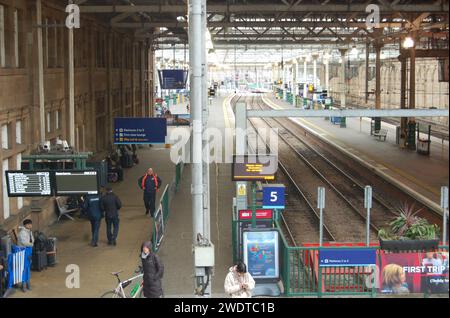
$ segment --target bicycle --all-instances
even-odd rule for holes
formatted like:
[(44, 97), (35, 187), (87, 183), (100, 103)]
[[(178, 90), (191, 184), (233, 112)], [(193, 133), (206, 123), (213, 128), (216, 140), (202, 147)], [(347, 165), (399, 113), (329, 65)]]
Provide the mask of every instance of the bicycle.
[(124, 271), (114, 272), (110, 273), (117, 278), (118, 282), (117, 287), (113, 290), (107, 292), (102, 295), (101, 298), (142, 298), (143, 288), (143, 281), (138, 283), (134, 286), (130, 292), (130, 297), (127, 297), (125, 290), (133, 281), (139, 278), (143, 277), (142, 269), (141, 265), (138, 270), (134, 273), (141, 273), (133, 277), (122, 282), (118, 275)]

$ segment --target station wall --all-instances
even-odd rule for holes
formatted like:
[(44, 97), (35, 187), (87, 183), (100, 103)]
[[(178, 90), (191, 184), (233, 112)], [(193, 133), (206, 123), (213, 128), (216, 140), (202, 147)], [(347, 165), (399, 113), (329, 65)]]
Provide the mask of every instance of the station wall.
[[(153, 82), (152, 72), (148, 67), (153, 65), (154, 53), (144, 41), (135, 39), (132, 33), (120, 32), (112, 29), (102, 21), (98, 21), (87, 15), (81, 15), (81, 29), (74, 29), (75, 101), (75, 149), (79, 151), (91, 151), (95, 153), (106, 151), (112, 139), (112, 125), (114, 116), (152, 116)], [(7, 198), (4, 176), (4, 170), (20, 168), (21, 157), (37, 147), (40, 137), (37, 36), (37, 23), (36, 2), (24, 0), (0, 0), (0, 134), (2, 142), (0, 157), (2, 165), (0, 196), (0, 225), (8, 229), (14, 227), (30, 214), (29, 200)], [(68, 48), (68, 29), (64, 26), (67, 15), (61, 1), (51, 0), (42, 0), (42, 28), (44, 59), (45, 122), (46, 140), (69, 139), (69, 123)], [(43, 202), (39, 205), (49, 205)]]

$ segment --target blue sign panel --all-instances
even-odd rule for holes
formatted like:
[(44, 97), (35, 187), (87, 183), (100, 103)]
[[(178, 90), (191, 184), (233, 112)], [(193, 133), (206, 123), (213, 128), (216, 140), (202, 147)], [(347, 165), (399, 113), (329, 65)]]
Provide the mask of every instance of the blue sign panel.
[(376, 249), (324, 249), (319, 251), (319, 267), (355, 266), (372, 266), (376, 265)]
[(252, 231), (243, 233), (243, 239), (244, 261), (247, 266), (249, 273), (255, 278), (279, 278), (278, 235), (278, 231)]
[(188, 75), (188, 72), (184, 70), (174, 69), (170, 70), (160, 70), (159, 73), (159, 77), (160, 81), (161, 89), (185, 89)]
[(269, 186), (264, 186), (263, 189), (263, 208), (266, 209), (284, 209), (285, 207), (285, 186), (283, 185), (271, 185)]
[(167, 129), (167, 122), (166, 118), (114, 118), (114, 144), (162, 144), (166, 143)]

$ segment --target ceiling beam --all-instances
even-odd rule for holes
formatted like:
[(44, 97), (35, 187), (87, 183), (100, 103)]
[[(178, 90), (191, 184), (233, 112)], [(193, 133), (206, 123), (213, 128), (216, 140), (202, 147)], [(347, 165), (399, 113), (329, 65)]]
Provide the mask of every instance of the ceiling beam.
[[(222, 5), (212, 4), (207, 6), (208, 13), (224, 14), (257, 13), (277, 13), (284, 12), (291, 13), (295, 12), (330, 13), (335, 14), (341, 12), (345, 13), (354, 12), (359, 12), (366, 14), (366, 5), (362, 4), (353, 4), (329, 4), (325, 5), (317, 4), (308, 4), (293, 6), (287, 6), (283, 4), (276, 5), (272, 4)], [(136, 12), (159, 13), (187, 14), (187, 5), (175, 5), (163, 4), (161, 5), (137, 5), (133, 6), (121, 5), (103, 5), (99, 6), (89, 5), (81, 5), (80, 9), (82, 13), (113, 13)], [(380, 5), (380, 11), (384, 14), (392, 12), (413, 13), (422, 13), (424, 12), (448, 14), (449, 7), (448, 2), (441, 5), (437, 4), (427, 4), (423, 4), (389, 5)]]
[[(212, 21), (208, 23), (208, 27), (214, 27), (218, 28), (227, 27), (237, 27), (260, 28), (267, 28), (270, 23), (272, 27), (280, 27), (291, 28), (295, 27), (310, 28), (342, 27), (344, 26), (350, 28), (363, 28), (367, 27), (366, 23), (354, 22), (319, 22), (283, 21), (245, 21), (247, 22), (240, 21), (232, 22)], [(147, 23), (112, 23), (112, 27), (123, 28), (131, 28), (154, 27), (186, 27), (188, 26), (187, 22), (175, 22), (172, 20), (168, 21), (162, 21)], [(380, 28), (397, 28), (404, 27), (406, 23), (393, 22), (391, 23), (380, 23)]]

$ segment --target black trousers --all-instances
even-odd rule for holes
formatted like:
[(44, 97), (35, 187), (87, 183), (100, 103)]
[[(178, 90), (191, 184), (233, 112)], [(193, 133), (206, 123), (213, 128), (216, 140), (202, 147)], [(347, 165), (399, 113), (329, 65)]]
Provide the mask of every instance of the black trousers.
[(96, 244), (98, 243), (99, 231), (101, 223), (101, 220), (91, 219), (90, 221), (91, 225), (92, 239), (91, 243)]
[(149, 211), (151, 216), (154, 217), (155, 212), (156, 194), (157, 193), (150, 193), (144, 192), (144, 202), (146, 210)]
[(116, 241), (118, 235), (119, 229), (119, 218), (117, 217), (115, 218), (106, 218), (106, 224), (107, 236), (108, 242), (112, 242)]

